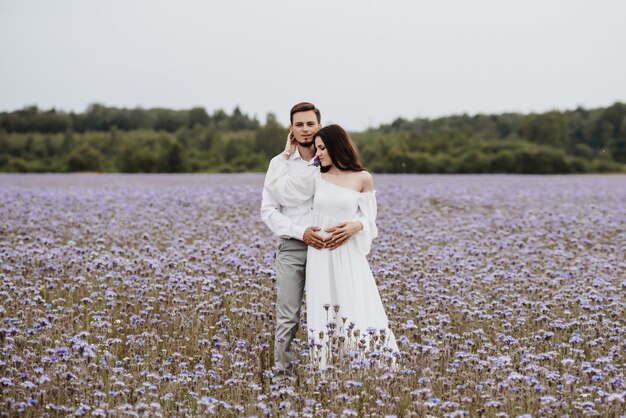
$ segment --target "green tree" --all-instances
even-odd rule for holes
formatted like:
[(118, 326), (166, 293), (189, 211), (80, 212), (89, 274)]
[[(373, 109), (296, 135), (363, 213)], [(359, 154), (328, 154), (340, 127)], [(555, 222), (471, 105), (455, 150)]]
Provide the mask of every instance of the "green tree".
[(204, 151), (211, 149), (218, 133), (213, 129), (208, 129), (210, 130), (205, 131), (202, 137), (199, 148)]
[(563, 114), (559, 112), (553, 111), (543, 114), (534, 114), (526, 116), (524, 126), (522, 130), (522, 136), (532, 142), (560, 147), (566, 145), (568, 141), (568, 127)]
[(170, 141), (170, 142), (166, 152), (164, 169), (163, 171), (171, 173), (176, 173), (185, 171), (185, 159), (183, 153), (183, 149), (181, 145), (175, 137)]
[(457, 163), (455, 171), (461, 173), (480, 173), (485, 172), (490, 165), (489, 159), (483, 154), (479, 151), (475, 149), (471, 149), (460, 157)]
[(515, 155), (512, 150), (507, 149), (503, 149), (498, 151), (490, 160), (490, 171), (496, 173), (514, 173), (519, 172), (516, 166), (516, 160)]
[(615, 103), (615, 104), (605, 109), (600, 109), (597, 114), (597, 119), (594, 120), (591, 132), (591, 148), (598, 149), (606, 148), (609, 143), (620, 137), (620, 133), (624, 117), (626, 117), (626, 105), (619, 103)]
[(242, 146), (241, 142), (234, 139), (230, 139), (226, 144), (224, 150), (224, 158), (226, 162), (231, 162), (241, 155), (245, 154), (247, 152), (253, 152), (253, 150), (247, 150)]
[(271, 158), (281, 152), (284, 148), (288, 132), (288, 131), (279, 125), (277, 121), (269, 119), (264, 126), (256, 131), (254, 142), (254, 150), (259, 152), (267, 158)]
[(574, 148), (572, 152), (573, 155), (576, 156), (586, 159), (592, 159), (594, 154), (594, 151), (587, 145), (583, 143), (579, 143), (574, 145)]
[(99, 151), (95, 148), (87, 144), (83, 144), (72, 151), (68, 157), (67, 166), (68, 171), (76, 172), (79, 171), (99, 171), (102, 163), (102, 157)]
[(626, 163), (626, 114), (622, 119), (620, 124), (620, 128), (614, 133), (615, 137), (609, 141), (608, 146), (610, 150), (614, 160), (621, 163)]
[(188, 126), (192, 128), (196, 125), (204, 126), (208, 126), (210, 121), (210, 117), (206, 111), (203, 107), (193, 107), (189, 112), (189, 119)]

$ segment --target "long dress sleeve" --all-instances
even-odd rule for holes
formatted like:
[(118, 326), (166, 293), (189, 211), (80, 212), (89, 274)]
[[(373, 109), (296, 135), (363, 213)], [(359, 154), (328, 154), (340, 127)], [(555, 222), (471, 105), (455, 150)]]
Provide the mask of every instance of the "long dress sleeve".
[(319, 168), (314, 166), (308, 166), (298, 167), (291, 171), (289, 165), (291, 162), (286, 160), (281, 156), (277, 156), (271, 160), (264, 183), (264, 187), (274, 200), (281, 205), (286, 206), (298, 206), (311, 198), (315, 191), (315, 179), (320, 173)]
[(357, 214), (355, 220), (362, 221), (363, 229), (353, 236), (355, 240), (358, 249), (363, 255), (367, 255), (370, 252), (372, 240), (378, 236), (378, 230), (376, 224), (377, 208), (377, 204), (375, 195), (375, 191), (363, 193), (359, 200)]

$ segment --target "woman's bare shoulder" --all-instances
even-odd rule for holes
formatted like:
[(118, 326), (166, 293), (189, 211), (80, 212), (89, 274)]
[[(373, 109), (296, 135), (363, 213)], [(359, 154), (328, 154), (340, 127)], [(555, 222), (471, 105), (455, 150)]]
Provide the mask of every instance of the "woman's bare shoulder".
[(358, 173), (362, 188), (361, 192), (367, 192), (372, 191), (374, 190), (373, 183), (373, 176), (367, 171), (364, 170)]

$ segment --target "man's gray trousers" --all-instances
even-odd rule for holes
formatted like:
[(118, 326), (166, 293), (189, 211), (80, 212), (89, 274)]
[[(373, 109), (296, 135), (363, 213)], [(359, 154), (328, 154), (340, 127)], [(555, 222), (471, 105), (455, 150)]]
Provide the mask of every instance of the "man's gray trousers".
[(279, 373), (290, 371), (294, 356), (291, 345), (298, 329), (300, 313), (305, 287), (305, 272), (307, 253), (307, 245), (302, 241), (295, 239), (285, 239), (279, 245), (276, 260), (276, 283), (277, 291), (276, 314), (276, 325), (274, 353), (274, 364)]

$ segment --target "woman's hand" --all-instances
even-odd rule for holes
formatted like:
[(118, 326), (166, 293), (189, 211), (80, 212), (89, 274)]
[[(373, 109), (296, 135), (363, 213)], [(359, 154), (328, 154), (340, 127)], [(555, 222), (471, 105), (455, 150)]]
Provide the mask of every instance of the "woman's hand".
[(349, 221), (338, 224), (334, 227), (326, 229), (325, 231), (331, 234), (326, 239), (326, 243), (325, 248), (332, 250), (340, 246), (346, 242), (349, 238), (363, 229), (363, 224), (359, 221)]
[(292, 131), (290, 128), (287, 138), (285, 149), (281, 154), (286, 160), (289, 159), (290, 156), (295, 150), (296, 145), (294, 136), (293, 135)]

